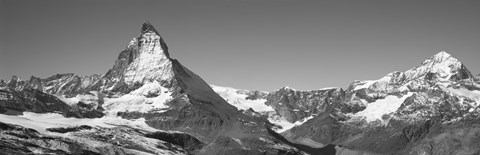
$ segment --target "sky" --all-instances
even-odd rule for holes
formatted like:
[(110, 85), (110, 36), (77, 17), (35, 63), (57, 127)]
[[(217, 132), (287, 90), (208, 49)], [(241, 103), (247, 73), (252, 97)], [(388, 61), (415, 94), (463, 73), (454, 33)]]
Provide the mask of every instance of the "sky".
[(393, 71), (405, 71), (418, 65), (426, 59), (441, 51), (446, 51), (463, 62), (474, 75), (480, 74), (480, 1), (476, 0), (453, 1), (447, 0), (404, 0), (400, 1), (384, 0), (336, 0), (332, 1), (304, 0), (164, 0), (157, 1), (127, 0), (84, 0), (80, 1), (66, 0), (0, 0), (0, 79), (9, 80), (13, 74), (28, 80), (30, 76), (45, 78), (58, 73), (74, 73), (81, 76), (106, 73), (113, 65), (118, 55), (133, 37), (139, 36), (141, 25), (146, 21), (152, 23), (166, 41), (171, 57), (177, 59), (185, 66), (199, 75), (210, 84), (246, 89), (272, 91), (287, 86), (300, 90), (309, 90), (327, 87), (346, 87), (355, 80), (367, 80), (378, 79)]

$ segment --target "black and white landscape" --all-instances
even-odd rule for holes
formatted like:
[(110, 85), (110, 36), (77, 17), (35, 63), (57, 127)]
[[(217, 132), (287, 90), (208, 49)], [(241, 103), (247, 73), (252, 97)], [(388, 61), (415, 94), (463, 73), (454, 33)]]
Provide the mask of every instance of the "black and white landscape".
[[(248, 90), (216, 85), (205, 80), (174, 57), (175, 50), (169, 50), (165, 35), (150, 22), (138, 23), (138, 28), (126, 33), (137, 33), (111, 63), (111, 67), (100, 74), (82, 76), (75, 73), (58, 73), (45, 78), (33, 76), (26, 78), (13, 75), (11, 79), (0, 80), (0, 154), (70, 154), (93, 155), (115, 154), (124, 155), (150, 154), (173, 155), (187, 154), (212, 155), (308, 155), (480, 155), (480, 74), (470, 72), (465, 64), (455, 57), (455, 52), (439, 51), (420, 62), (413, 62), (408, 70), (387, 72), (375, 80), (354, 80), (346, 87), (332, 87), (310, 90), (299, 90), (285, 86), (272, 91)], [(262, 81), (243, 78), (242, 80), (258, 83)], [(317, 81), (309, 81), (313, 85), (327, 81)], [(324, 64), (334, 68), (339, 64)], [(213, 57), (208, 63), (216, 63)], [(337, 74), (311, 70), (325, 74)], [(294, 75), (301, 80), (302, 75)], [(360, 75), (350, 74), (354, 78)], [(285, 69), (285, 74), (291, 73)]]
[(446, 52), (439, 52), (412, 69), (402, 72), (392, 72), (377, 80), (355, 81), (346, 89), (332, 88), (304, 91), (284, 87), (272, 92), (246, 90), (210, 85), (175, 59), (170, 57), (167, 45), (154, 27), (148, 21), (142, 25), (140, 35), (134, 38), (119, 55), (112, 68), (103, 74), (81, 77), (71, 73), (59, 74), (43, 79), (34, 77), (24, 80), (14, 76), (8, 81), (0, 81), (0, 93), (1, 151), (8, 154), (142, 154), (473, 154), (480, 153), (480, 108), (480, 81), (457, 59)]

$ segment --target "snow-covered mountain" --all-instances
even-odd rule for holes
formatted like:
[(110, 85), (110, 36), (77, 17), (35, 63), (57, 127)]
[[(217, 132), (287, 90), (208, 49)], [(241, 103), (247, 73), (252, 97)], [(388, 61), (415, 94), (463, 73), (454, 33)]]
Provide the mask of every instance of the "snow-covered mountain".
[[(96, 75), (81, 77), (71, 74), (58, 74), (45, 79), (33, 77), (26, 81), (14, 77), (9, 81), (0, 83), (2, 88), (0, 104), (1, 109), (0, 122), (11, 123), (6, 125), (7, 132), (17, 132), (17, 130), (30, 130), (34, 133), (21, 133), (23, 134), (34, 134), (40, 137), (49, 135), (56, 144), (65, 139), (71, 142), (61, 147), (69, 147), (72, 143), (79, 146), (75, 149), (61, 149), (61, 153), (76, 154), (78, 150), (83, 150), (93, 154), (163, 154), (161, 150), (175, 154), (241, 154), (246, 151), (250, 154), (299, 154), (303, 152), (292, 145), (270, 133), (271, 125), (266, 118), (242, 113), (223, 99), (204, 81), (197, 75), (185, 67), (177, 60), (170, 58), (167, 47), (163, 39), (151, 24), (147, 22), (142, 25), (140, 36), (133, 39), (119, 55), (112, 68), (103, 75)], [(10, 142), (5, 145), (7, 151), (22, 153), (46, 153), (59, 148), (48, 145), (40, 145), (33, 141), (23, 140), (21, 136), (12, 136), (2, 140)], [(32, 148), (11, 144), (12, 141), (18, 141), (25, 145), (36, 145)], [(105, 131), (107, 138), (90, 134), (96, 132), (101, 133)], [(181, 145), (189, 143), (191, 138), (194, 142), (191, 149)], [(51, 134), (59, 130), (63, 132), (60, 134)], [(30, 112), (38, 113), (32, 118)], [(141, 132), (146, 127), (152, 130)], [(134, 139), (142, 141), (138, 143), (129, 139)], [(50, 117), (53, 113), (57, 113), (54, 118)], [(156, 145), (164, 142), (166, 146)], [(40, 121), (44, 119), (54, 122)], [(178, 137), (194, 137), (186, 139)], [(171, 134), (177, 132), (182, 134)], [(71, 121), (77, 123), (67, 123)]]
[(478, 74), (475, 78), (463, 63), (446, 52), (442, 51), (424, 61), (418, 66), (403, 72), (392, 72), (377, 80), (354, 81), (346, 91), (339, 88), (331, 88), (307, 91), (300, 91), (285, 87), (273, 92), (262, 92), (262, 96), (255, 98), (249, 97), (252, 91), (212, 86), (217, 93), (239, 109), (248, 109), (268, 118), (270, 122), (284, 128), (274, 128), (276, 132), (281, 132), (288, 140), (315, 148), (324, 147), (330, 144), (342, 146), (337, 148), (337, 154), (472, 154), (479, 153), (478, 143), (474, 140), (480, 132), (476, 126), (480, 125), (474, 122), (479, 119), (480, 89)]
[(44, 79), (35, 77), (25, 80), (14, 76), (8, 81), (0, 80), (0, 152), (8, 154), (348, 154), (479, 154), (480, 116), (480, 74), (474, 77), (463, 63), (446, 52), (440, 52), (413, 68), (403, 72), (392, 72), (377, 80), (354, 81), (346, 90), (339, 88), (327, 88), (316, 90), (296, 90), (285, 86), (272, 92), (246, 90), (210, 85), (175, 59), (171, 58), (165, 41), (151, 24), (147, 22), (142, 25), (139, 36), (132, 39), (118, 56), (111, 69), (102, 75), (78, 76), (72, 73), (58, 74)]
[(269, 122), (275, 125), (272, 129), (277, 132), (281, 133), (293, 127), (303, 123), (317, 115), (326, 111), (327, 105), (336, 104), (341, 101), (344, 93), (341, 88), (327, 88), (318, 90), (300, 91), (287, 87), (283, 87), (272, 92), (256, 91), (252, 91), (212, 85), (211, 86), (216, 93), (217, 93), (233, 106), (237, 107), (237, 109), (246, 111), (246, 113), (252, 113), (268, 118)]
[(479, 109), (480, 85), (475, 81), (474, 77), (460, 61), (445, 52), (440, 52), (422, 63), (418, 66), (404, 72), (393, 72), (378, 80), (358, 81), (353, 82), (345, 92), (344, 100), (339, 104), (332, 105), (331, 110), (317, 116), (303, 124), (283, 133), (286, 138), (290, 140), (312, 146), (319, 146), (330, 144), (343, 146), (337, 153), (342, 154), (429, 154), (433, 155), (442, 154), (476, 154), (480, 153), (479, 142), (475, 140), (478, 136), (468, 136), (478, 134), (480, 130), (478, 130)]

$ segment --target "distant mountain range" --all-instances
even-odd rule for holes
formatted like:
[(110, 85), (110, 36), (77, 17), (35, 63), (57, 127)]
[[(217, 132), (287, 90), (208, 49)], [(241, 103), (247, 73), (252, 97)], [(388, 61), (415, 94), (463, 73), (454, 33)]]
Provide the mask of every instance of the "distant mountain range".
[(355, 81), (345, 90), (341, 88), (331, 88), (303, 91), (286, 87), (270, 92), (246, 90), (210, 85), (175, 59), (171, 58), (165, 41), (151, 24), (147, 22), (142, 25), (140, 35), (134, 38), (119, 55), (112, 68), (104, 74), (81, 77), (71, 73), (59, 74), (43, 79), (35, 77), (25, 80), (13, 76), (9, 81), (0, 80), (0, 154), (215, 154), (327, 154), (349, 155), (354, 154), (428, 154), (480, 154), (480, 119), (478, 106), (480, 102), (480, 75), (475, 76), (457, 59), (445, 52), (441, 52), (426, 60), (418, 66), (403, 72), (393, 72), (377, 80)]

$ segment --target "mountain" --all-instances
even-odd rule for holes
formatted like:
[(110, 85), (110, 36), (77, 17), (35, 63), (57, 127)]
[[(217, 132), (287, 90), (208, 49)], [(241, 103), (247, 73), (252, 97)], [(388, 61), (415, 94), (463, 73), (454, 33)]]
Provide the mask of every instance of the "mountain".
[(250, 97), (255, 91), (242, 90), (226, 87), (212, 86), (216, 92), (230, 103), (240, 109), (268, 118), (270, 122), (281, 127), (272, 129), (282, 134), (288, 141), (308, 146), (314, 148), (321, 148), (336, 145), (337, 154), (437, 154), (479, 154), (477, 137), (478, 129), (480, 94), (479, 75), (473, 76), (463, 63), (446, 52), (442, 51), (424, 61), (418, 66), (403, 72), (392, 72), (377, 80), (354, 81), (346, 90), (338, 88), (326, 88), (317, 90), (303, 91), (293, 89), (286, 87), (270, 92), (263, 92), (255, 97)]
[(328, 106), (332, 104), (339, 104), (340, 101), (343, 101), (344, 91), (340, 88), (326, 88), (318, 90), (313, 90), (303, 91), (297, 90), (287, 87), (283, 87), (272, 92), (246, 90), (210, 85), (216, 93), (217, 93), (228, 102), (239, 110), (243, 110), (248, 114), (260, 115), (268, 119), (273, 125), (272, 130), (279, 132), (283, 132), (295, 126), (303, 123), (317, 115), (326, 111)]
[[(184, 66), (177, 60), (171, 58), (165, 41), (151, 24), (147, 22), (142, 25), (140, 36), (134, 38), (119, 55), (112, 68), (104, 74), (81, 77), (71, 74), (59, 74), (43, 79), (32, 77), (28, 80), (24, 81), (15, 77), (11, 80), (0, 85), (6, 97), (1, 98), (0, 105), (4, 115), (0, 118), (0, 122), (15, 124), (15, 120), (43, 118), (53, 121), (62, 121), (50, 123), (31, 121), (41, 125), (33, 125), (18, 123), (16, 125), (24, 125), (21, 130), (28, 130), (33, 132), (21, 134), (34, 134), (41, 137), (45, 135), (54, 138), (67, 139), (74, 145), (78, 144), (79, 149), (100, 154), (129, 154), (133, 152), (150, 153), (158, 154), (159, 148), (170, 150), (181, 147), (177, 153), (210, 154), (298, 154), (303, 152), (270, 134), (269, 129), (272, 125), (266, 118), (242, 113), (223, 99), (202, 79)], [(158, 139), (164, 143), (169, 143), (175, 147), (160, 146), (151, 148), (147, 146), (138, 147), (135, 141), (119, 139), (122, 144), (93, 135), (84, 137), (90, 133), (100, 132), (96, 130), (105, 131), (109, 135), (148, 141), (152, 139)], [(176, 132), (193, 137), (199, 143), (189, 150), (179, 145), (185, 143), (185, 138), (176, 143), (170, 140), (180, 135), (175, 135), (170, 132)], [(31, 152), (58, 149), (44, 145), (40, 145), (28, 140), (23, 140), (19, 136), (7, 138), (3, 141), (20, 141), (26, 145), (37, 145), (35, 149), (25, 148)], [(7, 124), (7, 132), (17, 132), (18, 126)], [(58, 128), (72, 132), (58, 134), (51, 133)], [(69, 124), (63, 120), (79, 120), (80, 124)], [(94, 139), (95, 144), (84, 143), (83, 138)], [(37, 94), (27, 96), (16, 95), (33, 91)], [(139, 125), (142, 129), (147, 127), (149, 132), (138, 132)], [(64, 149), (64, 153), (77, 153), (76, 150)], [(94, 146), (102, 144), (109, 148), (98, 148)], [(55, 119), (51, 118), (52, 113), (56, 113)], [(83, 121), (85, 117), (93, 121)], [(12, 146), (12, 150), (22, 146)], [(123, 135), (136, 135), (134, 138)], [(24, 104), (24, 108), (15, 107)], [(33, 100), (27, 103), (22, 100)], [(159, 135), (154, 132), (165, 132)], [(88, 128), (76, 129), (83, 126)], [(35, 118), (29, 117), (35, 114)], [(110, 144), (116, 145), (110, 148)]]
[(14, 76), (8, 81), (0, 80), (0, 151), (5, 154), (225, 154), (319, 154), (323, 155), (378, 154), (444, 155), (457, 154), (480, 154), (479, 142), (480, 128), (480, 74), (474, 76), (463, 63), (446, 52), (440, 52), (413, 68), (402, 72), (396, 71), (376, 80), (353, 81), (348, 88), (326, 88), (315, 90), (296, 90), (285, 86), (272, 92), (238, 89), (207, 84), (203, 79), (170, 56), (167, 44), (150, 22), (142, 24), (139, 36), (132, 39), (118, 56), (112, 67), (103, 75), (79, 76), (72, 73), (57, 74), (44, 79), (32, 76), (27, 81)]
[(282, 134), (289, 140), (312, 146), (322, 146), (328, 144), (333, 144), (341, 147), (342, 149), (337, 150), (337, 154), (429, 154), (433, 155), (444, 154), (478, 154), (480, 150), (477, 146), (480, 144), (476, 136), (479, 132), (478, 127), (479, 123), (480, 85), (476, 83), (474, 77), (460, 61), (445, 52), (440, 52), (422, 63), (418, 66), (404, 72), (393, 72), (378, 80), (354, 81), (346, 91), (344, 99), (341, 103), (330, 106), (331, 110), (323, 113), (299, 126), (293, 128)]

